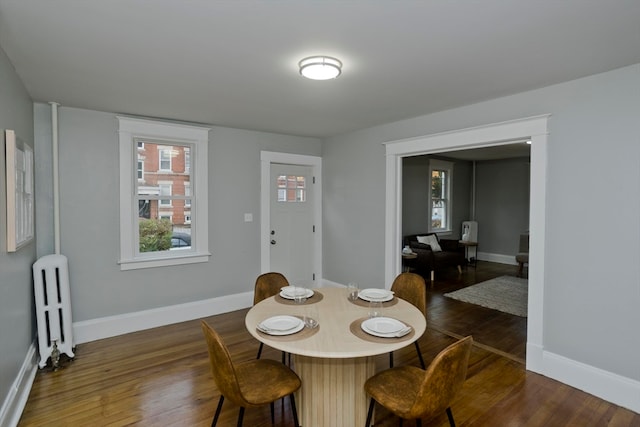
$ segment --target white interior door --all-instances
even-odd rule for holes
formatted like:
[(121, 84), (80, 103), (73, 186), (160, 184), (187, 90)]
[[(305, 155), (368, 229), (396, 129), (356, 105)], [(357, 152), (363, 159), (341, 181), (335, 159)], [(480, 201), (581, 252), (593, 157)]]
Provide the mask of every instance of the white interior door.
[(270, 182), (271, 187), (270, 214), (270, 258), (271, 270), (279, 272), (285, 275), (291, 284), (313, 284), (315, 280), (313, 268), (314, 264), (314, 221), (313, 172), (312, 167), (308, 166), (277, 164), (272, 164)]

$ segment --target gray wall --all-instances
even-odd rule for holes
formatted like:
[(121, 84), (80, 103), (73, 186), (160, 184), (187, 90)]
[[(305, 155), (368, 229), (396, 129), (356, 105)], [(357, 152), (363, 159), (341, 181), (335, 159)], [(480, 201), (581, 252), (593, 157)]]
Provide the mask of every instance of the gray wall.
[[(251, 291), (260, 270), (260, 150), (287, 152), (321, 156), (321, 140), (217, 127), (212, 128), (209, 138), (209, 236), (211, 257), (208, 263), (127, 271), (120, 271), (118, 263), (119, 243), (119, 207), (118, 123), (115, 114), (88, 110), (61, 107), (59, 111), (61, 230), (61, 252), (68, 257), (74, 322)], [(35, 109), (36, 128), (43, 137), (39, 144), (46, 147), (46, 128), (50, 122), (48, 106), (38, 104)], [(243, 213), (254, 213), (254, 222), (244, 223)], [(42, 236), (51, 236), (50, 231), (43, 227)], [(43, 250), (51, 244), (44, 241), (41, 246)], [(48, 199), (48, 193), (39, 195)], [(51, 219), (43, 222), (52, 224)]]
[[(511, 159), (476, 162), (476, 219), (478, 223), (478, 232), (479, 252), (493, 254), (514, 256), (518, 251), (520, 234), (528, 231), (529, 224), (530, 169), (529, 158)], [(515, 258), (511, 258), (509, 262), (515, 262)]]
[(452, 191), (452, 233), (441, 234), (441, 238), (452, 239), (460, 239), (462, 222), (470, 219), (471, 181), (471, 163), (441, 156), (424, 156), (408, 157), (403, 159), (402, 205), (402, 235), (414, 234), (426, 232), (429, 224), (428, 213), (430, 198), (429, 158), (436, 158), (454, 163), (452, 179), (453, 184)]
[(3, 50), (0, 47), (0, 133), (2, 131), (0, 153), (0, 341), (2, 348), (0, 359), (0, 407), (8, 396), (10, 388), (15, 380), (29, 348), (35, 337), (35, 320), (33, 314), (33, 292), (31, 267), (36, 258), (36, 240), (14, 253), (6, 253), (6, 179), (4, 129), (12, 129), (25, 142), (33, 147), (33, 105), (31, 99)]
[(640, 262), (640, 148), (638, 120), (640, 116), (640, 64), (609, 72), (477, 104), (350, 133), (329, 139), (323, 146), (324, 188), (325, 197), (324, 274), (326, 279), (342, 283), (355, 280), (366, 286), (383, 284), (384, 278), (385, 142), (550, 113), (547, 170), (547, 199), (544, 295), (543, 345), (546, 351), (639, 381), (640, 367), (636, 359), (640, 351), (640, 335), (637, 330), (640, 320)]

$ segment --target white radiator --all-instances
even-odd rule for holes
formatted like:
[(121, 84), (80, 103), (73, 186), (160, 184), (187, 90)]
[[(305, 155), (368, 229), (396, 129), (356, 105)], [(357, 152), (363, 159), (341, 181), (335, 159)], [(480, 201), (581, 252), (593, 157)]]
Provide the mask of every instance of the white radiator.
[(40, 357), (39, 367), (43, 368), (46, 364), (50, 356), (53, 364), (56, 368), (59, 355), (64, 353), (73, 358), (72, 318), (71, 313), (69, 279), (67, 258), (63, 255), (48, 255), (42, 257), (34, 263), (33, 268), (35, 301), (37, 322), (39, 351)]

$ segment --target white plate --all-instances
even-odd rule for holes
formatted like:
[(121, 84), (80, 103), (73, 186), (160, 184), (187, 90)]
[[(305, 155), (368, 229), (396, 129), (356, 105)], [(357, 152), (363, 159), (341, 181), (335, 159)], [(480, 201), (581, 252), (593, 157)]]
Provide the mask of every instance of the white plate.
[[(281, 290), (280, 295), (282, 298), (294, 300), (296, 294), (306, 298), (309, 298), (314, 295), (314, 291), (310, 289), (305, 288), (283, 287)], [(295, 289), (288, 289), (293, 288)]]
[(304, 328), (304, 322), (297, 317), (285, 315), (276, 316), (266, 319), (257, 325), (257, 329), (265, 333), (272, 335), (289, 335), (298, 332)]
[(375, 318), (371, 318), (366, 320), (361, 323), (361, 329), (365, 332), (372, 335), (380, 337), (391, 337), (402, 336), (411, 331), (410, 329), (405, 332), (403, 330), (407, 329), (407, 325), (395, 319), (386, 317), (377, 317)]
[(363, 290), (359, 292), (358, 297), (366, 301), (377, 301), (384, 302), (392, 300), (394, 297), (393, 292), (383, 289), (373, 288), (369, 288)]

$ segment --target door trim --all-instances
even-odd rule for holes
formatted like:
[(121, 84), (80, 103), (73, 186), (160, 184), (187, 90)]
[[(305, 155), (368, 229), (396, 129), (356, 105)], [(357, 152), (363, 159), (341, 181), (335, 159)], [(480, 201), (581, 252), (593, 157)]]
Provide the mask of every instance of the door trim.
[(402, 206), (402, 158), (410, 156), (506, 144), (515, 140), (531, 139), (530, 217), (530, 255), (527, 336), (526, 369), (537, 372), (544, 373), (543, 349), (544, 279), (545, 270), (544, 257), (546, 222), (546, 185), (548, 126), (549, 115), (539, 116), (442, 133), (395, 141), (385, 142), (386, 158), (385, 259), (385, 283), (391, 283), (393, 279), (401, 270), (401, 255), (400, 251), (402, 236), (401, 212)]
[(314, 203), (313, 221), (315, 226), (315, 231), (313, 239), (314, 251), (313, 270), (315, 274), (315, 282), (317, 286), (322, 280), (322, 182), (321, 171), (322, 157), (277, 152), (261, 151), (261, 186), (260, 229), (261, 235), (260, 239), (261, 257), (261, 273), (271, 272), (270, 257), (270, 206), (271, 194), (270, 177), (272, 164), (285, 164), (307, 166), (311, 167), (313, 176), (315, 180), (313, 195)]

